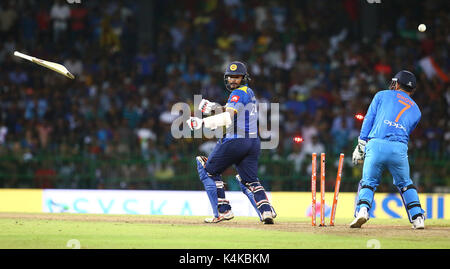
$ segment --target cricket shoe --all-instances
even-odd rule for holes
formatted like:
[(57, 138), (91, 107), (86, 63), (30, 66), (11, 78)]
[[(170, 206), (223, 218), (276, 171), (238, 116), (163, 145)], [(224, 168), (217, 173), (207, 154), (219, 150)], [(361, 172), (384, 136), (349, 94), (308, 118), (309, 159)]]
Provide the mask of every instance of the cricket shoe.
[(422, 216), (418, 216), (417, 218), (413, 220), (412, 225), (413, 223), (412, 228), (415, 229), (423, 229), (425, 228), (424, 221), (424, 217)]
[(272, 211), (264, 211), (261, 215), (262, 222), (265, 224), (274, 224), (274, 217), (272, 213)]
[(367, 208), (365, 207), (361, 207), (356, 217), (352, 222), (350, 225), (350, 228), (361, 228), (362, 225), (367, 222), (369, 218), (369, 214)]
[(203, 221), (206, 223), (216, 223), (227, 220), (230, 220), (234, 218), (234, 215), (231, 210), (229, 210), (223, 213), (219, 213), (219, 217), (207, 218)]

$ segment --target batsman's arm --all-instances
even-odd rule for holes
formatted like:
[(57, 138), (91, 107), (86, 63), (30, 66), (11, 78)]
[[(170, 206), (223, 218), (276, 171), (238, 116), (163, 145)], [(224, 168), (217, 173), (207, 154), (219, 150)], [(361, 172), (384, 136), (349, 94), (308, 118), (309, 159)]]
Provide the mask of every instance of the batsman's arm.
[(217, 129), (215, 128), (223, 126), (227, 127), (231, 125), (233, 121), (234, 117), (234, 114), (238, 112), (233, 108), (227, 107), (225, 112), (208, 117), (204, 119), (203, 120), (205, 127), (212, 129)]
[(234, 108), (227, 108), (225, 112), (210, 116), (203, 119), (195, 117), (190, 117), (186, 122), (190, 128), (192, 130), (196, 130), (202, 128), (202, 126), (206, 126), (205, 127), (213, 130), (219, 127), (225, 126), (226, 127), (230, 126), (233, 123), (234, 115), (236, 112)]
[[(219, 104), (216, 104), (218, 105), (214, 107), (212, 113), (215, 112), (217, 113), (214, 114), (222, 113), (223, 111), (227, 111), (227, 107), (225, 106), (223, 106)], [(216, 112), (217, 110), (218, 112)]]
[(225, 126), (226, 127), (230, 126), (232, 123), (232, 118), (230, 114), (227, 109), (227, 111), (216, 115), (205, 118), (203, 120), (204, 126), (207, 128), (215, 130), (218, 126), (219, 127)]
[(221, 113), (226, 110), (226, 107), (221, 105), (218, 103), (213, 103), (213, 105), (212, 105), (210, 114), (216, 114)]
[(216, 115), (225, 112), (229, 112), (232, 120), (235, 113), (238, 111), (232, 108), (226, 107), (228, 106), (223, 106), (218, 104), (216, 107), (214, 107), (210, 114), (211, 115)]
[(224, 107), (224, 110), (225, 108), (227, 113), (228, 111), (229, 115), (230, 113), (231, 119), (233, 119), (235, 114), (237, 114), (238, 111), (236, 109), (228, 107)]

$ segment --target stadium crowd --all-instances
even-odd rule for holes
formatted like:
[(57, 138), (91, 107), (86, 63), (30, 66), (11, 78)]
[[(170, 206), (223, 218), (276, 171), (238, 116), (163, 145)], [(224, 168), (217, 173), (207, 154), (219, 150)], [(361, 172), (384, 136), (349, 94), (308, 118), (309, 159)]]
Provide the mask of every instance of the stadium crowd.
[[(174, 139), (171, 134), (172, 106), (179, 102), (187, 102), (193, 110), (193, 95), (199, 94), (210, 100), (224, 104), (227, 97), (222, 78), (225, 64), (233, 60), (241, 60), (247, 63), (252, 80), (249, 86), (254, 89), (260, 103), (280, 103), (280, 116), (279, 146), (273, 150), (262, 150), (260, 177), (269, 190), (307, 190), (309, 155), (313, 152), (326, 152), (330, 163), (343, 151), (349, 160), (362, 124), (353, 115), (365, 112), (373, 95), (381, 89), (386, 89), (391, 78), (402, 69), (412, 70), (418, 78), (417, 91), (413, 98), (422, 110), (422, 120), (412, 135), (409, 145), (412, 178), (422, 191), (435, 191), (437, 187), (450, 186), (448, 163), (450, 148), (450, 90), (448, 77), (450, 68), (449, 45), (450, 39), (448, 10), (442, 8), (446, 1), (419, 1), (414, 5), (406, 1), (380, 5), (375, 34), (366, 33), (361, 24), (362, 9), (358, 0), (326, 1), (257, 1), (253, 0), (171, 1), (154, 1), (154, 28), (149, 42), (142, 42), (138, 17), (139, 1), (85, 1), (81, 4), (69, 4), (65, 1), (2, 1), (0, 5), (0, 104), (0, 187), (83, 188), (177, 188), (174, 178), (181, 178), (187, 182), (182, 188), (199, 187), (193, 157), (201, 153), (208, 154), (215, 141), (203, 139)], [(13, 57), (14, 49), (63, 64), (77, 77), (73, 81)], [(348, 161), (344, 173), (349, 179), (343, 183), (343, 191), (356, 191), (362, 167), (353, 167)], [(429, 29), (424, 33), (417, 32), (418, 17)], [(293, 143), (293, 136), (303, 136), (304, 143)], [(391, 179), (379, 188), (388, 192)]]

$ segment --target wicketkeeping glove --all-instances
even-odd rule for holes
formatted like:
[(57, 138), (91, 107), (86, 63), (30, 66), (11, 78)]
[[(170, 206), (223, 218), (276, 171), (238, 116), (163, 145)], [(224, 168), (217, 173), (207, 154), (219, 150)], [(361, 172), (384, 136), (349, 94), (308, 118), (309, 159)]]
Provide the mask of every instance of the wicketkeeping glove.
[(365, 147), (367, 142), (363, 140), (358, 138), (358, 143), (354, 151), (353, 152), (352, 159), (352, 163), (355, 165), (357, 165), (359, 161), (363, 161), (365, 157)]

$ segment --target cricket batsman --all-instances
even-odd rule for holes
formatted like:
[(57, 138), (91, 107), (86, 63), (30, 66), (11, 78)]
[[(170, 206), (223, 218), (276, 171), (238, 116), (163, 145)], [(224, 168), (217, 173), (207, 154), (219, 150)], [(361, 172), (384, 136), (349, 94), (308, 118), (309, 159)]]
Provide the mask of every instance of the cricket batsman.
[(416, 87), (416, 76), (409, 71), (404, 70), (397, 73), (391, 82), (390, 89), (378, 92), (373, 99), (363, 122), (358, 140), (358, 144), (353, 152), (352, 161), (354, 165), (364, 160), (362, 178), (359, 184), (357, 202), (355, 212), (355, 218), (350, 225), (351, 228), (359, 228), (370, 219), (369, 212), (373, 203), (374, 193), (379, 184), (382, 173), (387, 168), (393, 177), (393, 183), (398, 189), (401, 196), (413, 229), (424, 229), (425, 212), (422, 210), (417, 191), (411, 179), (407, 152), (408, 148), (409, 135), (419, 122), (422, 115), (417, 104), (412, 100), (411, 96), (414, 92)]
[[(224, 138), (219, 139), (215, 147), (208, 158), (201, 156), (197, 156), (197, 166), (200, 178), (204, 185), (214, 211), (214, 217), (204, 220), (208, 223), (215, 223), (227, 220), (231, 220), (234, 216), (229, 202), (225, 196), (224, 183), (220, 175), (229, 167), (234, 165), (238, 173), (237, 179), (239, 180), (242, 191), (248, 196), (254, 206), (258, 210), (261, 221), (265, 224), (273, 224), (276, 214), (269, 201), (264, 188), (260, 183), (257, 175), (258, 171), (258, 161), (260, 153), (260, 140), (257, 133), (257, 122), (258, 116), (255, 96), (252, 89), (247, 86), (250, 79), (245, 63), (235, 61), (228, 65), (224, 74), (224, 82), (227, 90), (231, 93), (225, 106), (225, 112), (204, 118), (190, 117), (187, 123), (192, 130), (204, 127), (214, 130), (219, 127), (226, 126), (226, 133)], [(221, 105), (204, 99), (199, 103), (199, 109), (207, 115)]]

